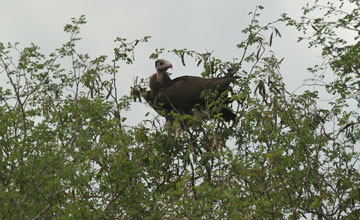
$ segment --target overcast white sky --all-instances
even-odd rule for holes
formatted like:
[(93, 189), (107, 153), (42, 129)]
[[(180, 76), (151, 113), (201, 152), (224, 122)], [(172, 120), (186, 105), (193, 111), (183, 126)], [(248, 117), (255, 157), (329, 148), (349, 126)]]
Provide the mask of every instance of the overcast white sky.
[[(131, 39), (140, 38), (146, 35), (152, 36), (149, 42), (138, 47), (135, 54), (136, 62), (132, 65), (122, 67), (119, 74), (120, 95), (129, 94), (129, 88), (133, 83), (133, 79), (137, 76), (145, 78), (154, 72), (154, 61), (149, 59), (149, 55), (157, 48), (174, 49), (186, 48), (199, 51), (214, 51), (214, 55), (224, 61), (231, 60), (243, 53), (234, 46), (246, 37), (240, 31), (247, 26), (250, 20), (249, 11), (253, 11), (256, 5), (262, 4), (265, 8), (260, 21), (264, 24), (279, 18), (280, 14), (284, 12), (298, 17), (306, 1), (302, 0), (183, 0), (106, 0), (102, 1), (84, 0), (2, 0), (0, 4), (0, 42), (20, 42), (23, 48), (32, 42), (41, 47), (43, 52), (47, 54), (59, 47), (68, 37), (63, 31), (64, 24), (70, 23), (70, 18), (86, 15), (88, 23), (82, 28), (81, 35), (83, 39), (79, 45), (80, 50), (89, 54), (93, 57), (104, 54), (112, 57), (113, 48), (117, 45), (112, 41), (117, 37), (121, 37)], [(296, 41), (298, 34), (294, 29), (278, 26), (283, 38), (273, 41), (273, 49), (279, 57), (285, 57), (281, 70), (290, 90), (294, 90), (302, 84), (302, 80), (309, 77), (306, 73), (306, 68), (314, 64), (317, 56), (316, 51), (308, 49), (305, 44), (298, 44)], [(183, 67), (178, 59), (171, 56), (163, 55), (174, 64), (173, 77), (184, 75), (199, 75), (202, 69), (197, 69), (193, 66)], [(130, 124), (136, 123), (145, 118), (145, 113), (151, 109), (140, 103), (133, 105), (132, 110), (128, 115)], [(0, 79), (3, 83), (6, 77), (0, 74)]]

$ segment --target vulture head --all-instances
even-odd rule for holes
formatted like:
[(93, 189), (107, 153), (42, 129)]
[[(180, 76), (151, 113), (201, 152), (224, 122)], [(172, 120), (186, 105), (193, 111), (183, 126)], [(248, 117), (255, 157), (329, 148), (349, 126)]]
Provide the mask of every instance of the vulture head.
[(157, 73), (164, 72), (166, 72), (167, 69), (172, 68), (172, 64), (168, 61), (164, 59), (160, 59), (156, 61), (155, 62), (155, 67), (157, 71)]

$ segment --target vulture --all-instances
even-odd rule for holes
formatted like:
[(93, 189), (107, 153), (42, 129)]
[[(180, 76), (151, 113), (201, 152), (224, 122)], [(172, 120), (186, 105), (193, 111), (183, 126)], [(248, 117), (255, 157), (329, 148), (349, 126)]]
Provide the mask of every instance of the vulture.
[[(182, 114), (189, 115), (193, 115), (202, 119), (211, 117), (211, 113), (208, 113), (206, 104), (208, 100), (204, 96), (203, 92), (211, 92), (212, 94), (216, 94), (215, 99), (219, 98), (222, 93), (230, 88), (230, 83), (235, 81), (237, 77), (234, 77), (232, 73), (227, 76), (219, 78), (205, 78), (194, 76), (183, 76), (171, 79), (166, 71), (173, 66), (168, 60), (160, 59), (155, 62), (156, 73), (149, 78), (149, 83), (150, 91), (147, 92), (146, 97), (147, 102), (159, 113), (171, 122), (172, 118), (168, 113), (172, 111)], [(236, 116), (226, 104), (230, 103), (230, 99), (224, 101), (224, 103), (218, 111), (226, 122), (233, 120)]]

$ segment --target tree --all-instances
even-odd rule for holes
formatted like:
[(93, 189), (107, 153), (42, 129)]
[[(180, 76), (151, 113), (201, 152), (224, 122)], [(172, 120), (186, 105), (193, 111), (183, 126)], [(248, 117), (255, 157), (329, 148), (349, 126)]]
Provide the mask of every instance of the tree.
[[(79, 41), (80, 26), (86, 23), (85, 16), (75, 19), (63, 29), (70, 35), (69, 41), (48, 56), (41, 53), (39, 47), (35, 45), (20, 49), (18, 44), (0, 44), (0, 71), (7, 76), (8, 86), (0, 89), (0, 216), (4, 219), (228, 219), (299, 219), (309, 217), (321, 219), (357, 219), (360, 215), (360, 205), (359, 150), (355, 147), (359, 142), (359, 118), (356, 107), (352, 109), (347, 106), (352, 99), (358, 102), (358, 43), (349, 44), (336, 32), (340, 27), (353, 31), (356, 41), (358, 34), (358, 17), (359, 8), (356, 1), (349, 0), (352, 12), (330, 4), (325, 7), (317, 4), (304, 7), (304, 17), (298, 21), (285, 15), (277, 21), (262, 26), (259, 22), (261, 6), (251, 13), (252, 19), (249, 25), (242, 33), (248, 37), (236, 46), (244, 53), (232, 62), (225, 62), (208, 54), (185, 49), (177, 49), (169, 51), (178, 55), (185, 65), (184, 57), (188, 56), (202, 68), (204, 77), (219, 76), (231, 70), (239, 77), (232, 89), (233, 109), (238, 115), (236, 122), (228, 123), (217, 117), (201, 124), (194, 117), (173, 114), (179, 124), (186, 119), (192, 126), (176, 138), (158, 117), (145, 120), (135, 126), (128, 126), (123, 113), (130, 108), (130, 102), (143, 94), (145, 80), (135, 84), (131, 96), (117, 93), (116, 83), (119, 66), (132, 64), (134, 50), (139, 43), (148, 42), (149, 36), (131, 42), (121, 38), (116, 39), (119, 45), (114, 51), (114, 56), (111, 60), (106, 56), (92, 57), (77, 52), (75, 44)], [(300, 38), (308, 41), (310, 46), (322, 47), (325, 65), (318, 65), (308, 70), (315, 72), (327, 68), (339, 76), (334, 81), (326, 82), (325, 75), (316, 75), (316, 82), (321, 81), (329, 93), (336, 95), (336, 101), (330, 102), (328, 108), (318, 106), (318, 90), (308, 90), (300, 94), (288, 93), (283, 82), (279, 68), (282, 61), (270, 50), (275, 38), (282, 35), (275, 26), (282, 21), (310, 35)], [(320, 20), (308, 14), (319, 9), (327, 12)], [(150, 56), (155, 59), (166, 50), (159, 49)], [(221, 105), (221, 103), (210, 103), (209, 107)], [(65, 65), (68, 60), (71, 64), (71, 68)]]

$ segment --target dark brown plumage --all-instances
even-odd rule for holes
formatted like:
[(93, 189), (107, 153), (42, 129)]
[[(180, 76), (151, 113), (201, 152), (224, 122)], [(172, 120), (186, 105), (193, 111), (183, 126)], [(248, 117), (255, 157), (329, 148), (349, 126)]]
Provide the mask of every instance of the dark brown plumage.
[[(206, 110), (206, 101), (202, 94), (205, 91), (217, 92), (216, 94), (220, 94), (228, 89), (231, 82), (235, 81), (235, 77), (231, 76), (219, 78), (205, 78), (194, 76), (183, 76), (171, 80), (167, 72), (167, 69), (172, 68), (172, 64), (166, 60), (160, 59), (155, 62), (155, 65), (157, 72), (150, 77), (149, 84), (151, 90), (148, 93), (146, 98), (152, 107), (161, 114), (166, 113), (163, 116), (167, 117), (167, 113), (174, 111), (181, 114), (195, 115), (204, 117), (208, 113), (204, 113)], [(227, 106), (223, 106), (219, 111), (224, 119), (227, 121), (234, 119), (236, 115)], [(214, 98), (220, 97), (218, 95)]]

